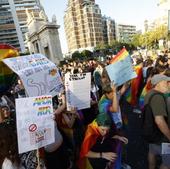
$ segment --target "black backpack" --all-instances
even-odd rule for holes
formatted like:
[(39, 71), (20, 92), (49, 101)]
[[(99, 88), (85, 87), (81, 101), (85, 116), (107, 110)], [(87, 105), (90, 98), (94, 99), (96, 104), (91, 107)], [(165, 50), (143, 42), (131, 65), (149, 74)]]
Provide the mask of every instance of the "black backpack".
[(153, 114), (152, 109), (150, 106), (151, 100), (155, 95), (159, 95), (164, 98), (166, 104), (166, 100), (163, 94), (159, 93), (153, 93), (150, 97), (147, 104), (144, 107), (142, 114), (142, 132), (145, 140), (149, 143), (160, 143), (163, 137), (163, 133), (160, 131), (155, 122), (155, 119)]

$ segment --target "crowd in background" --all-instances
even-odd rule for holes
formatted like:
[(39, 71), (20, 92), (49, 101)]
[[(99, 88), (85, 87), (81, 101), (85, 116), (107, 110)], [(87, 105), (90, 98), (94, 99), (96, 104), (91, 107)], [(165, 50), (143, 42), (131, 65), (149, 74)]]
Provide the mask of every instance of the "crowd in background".
[[(95, 169), (118, 169), (117, 166), (128, 169), (128, 167), (135, 169), (126, 158), (128, 155), (127, 148), (130, 141), (128, 137), (129, 133), (127, 119), (126, 106), (132, 107), (134, 112), (142, 112), (144, 106), (148, 100), (150, 92), (156, 91), (164, 95), (166, 102), (165, 104), (159, 97), (155, 98), (153, 103), (155, 120), (166, 142), (170, 142), (170, 84), (168, 78), (170, 78), (170, 57), (169, 53), (165, 53), (152, 60), (150, 56), (145, 59), (140, 55), (132, 58), (134, 69), (137, 73), (137, 78), (117, 87), (114, 83), (111, 82), (105, 68), (110, 62), (111, 57), (102, 62), (94, 60), (80, 61), (69, 61), (59, 66), (60, 74), (64, 84), (64, 77), (67, 73), (71, 74), (91, 72), (91, 104), (90, 108), (78, 110), (74, 107), (68, 112), (66, 108), (66, 103), (65, 92), (61, 93), (53, 98), (55, 129), (55, 142), (37, 151), (32, 151), (18, 155), (16, 124), (15, 99), (18, 98), (26, 97), (25, 90), (19, 77), (8, 92), (2, 93), (0, 95), (0, 168), (5, 169), (34, 169), (38, 168), (57, 169), (88, 169), (89, 166)], [(149, 148), (146, 145), (146, 151), (148, 156), (146, 161), (148, 169), (154, 169), (159, 166), (163, 169), (170, 169), (170, 155), (161, 155), (160, 150), (160, 143), (153, 144), (148, 144)], [(157, 162), (156, 154), (162, 156), (160, 164)], [(129, 100), (128, 95), (131, 91), (131, 100)]]

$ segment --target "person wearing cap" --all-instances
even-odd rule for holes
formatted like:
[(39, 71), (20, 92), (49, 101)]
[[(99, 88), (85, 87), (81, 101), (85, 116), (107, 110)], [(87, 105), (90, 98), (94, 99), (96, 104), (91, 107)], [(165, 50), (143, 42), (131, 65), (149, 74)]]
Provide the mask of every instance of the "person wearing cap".
[(113, 165), (112, 164), (118, 157), (117, 145), (117, 141), (123, 143), (127, 144), (128, 142), (127, 138), (117, 135), (116, 136), (114, 132), (113, 136), (110, 131), (112, 124), (112, 123), (111, 119), (109, 115), (105, 113), (102, 113), (97, 115), (96, 119), (90, 124), (89, 124), (87, 129), (85, 135), (81, 148), (80, 153), (80, 158), (78, 162), (78, 165), (79, 169), (85, 169), (89, 168), (94, 169), (102, 169), (106, 168), (106, 165), (108, 169), (112, 168), (107, 165)]
[[(164, 142), (170, 142), (170, 122), (168, 122), (170, 119), (170, 111), (168, 114), (167, 107), (168, 106), (164, 95), (167, 93), (168, 93), (169, 88), (168, 85), (168, 81), (170, 81), (170, 77), (167, 76), (162, 74), (156, 74), (158, 75), (154, 75), (151, 79), (151, 83), (153, 87), (153, 89), (149, 91), (147, 95), (145, 97), (144, 103), (145, 105), (148, 104), (149, 100), (150, 100), (150, 107), (151, 107), (155, 121), (156, 125), (157, 125), (159, 130), (162, 132), (163, 136), (160, 140), (160, 142), (159, 143), (149, 144), (149, 152), (148, 157), (149, 165), (149, 169), (155, 169), (156, 165), (156, 155), (161, 155), (162, 159), (162, 163), (160, 167), (160, 169), (169, 169), (170, 167), (170, 155), (161, 154), (161, 144)], [(150, 98), (152, 97), (151, 101), (150, 99)], [(169, 119), (169, 120), (167, 120), (165, 119)]]

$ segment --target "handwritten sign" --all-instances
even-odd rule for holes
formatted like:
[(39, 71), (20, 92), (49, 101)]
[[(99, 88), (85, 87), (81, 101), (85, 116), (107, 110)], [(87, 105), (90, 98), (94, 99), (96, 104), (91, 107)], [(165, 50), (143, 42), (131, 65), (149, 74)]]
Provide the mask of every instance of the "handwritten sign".
[(19, 153), (21, 153), (37, 149), (43, 147), (52, 143), (55, 141), (54, 136), (54, 128), (53, 111), (52, 100), (52, 96), (46, 95), (48, 96), (43, 96), (24, 98), (16, 99), (16, 111), (17, 125), (17, 129), (18, 143)]
[(49, 60), (44, 56), (40, 54), (35, 54), (31, 55), (5, 59), (2, 61), (20, 77), (22, 81), (28, 96), (33, 97), (31, 96), (50, 95), (54, 96), (56, 95), (63, 90), (63, 86), (58, 69), (57, 69), (56, 65)]
[(133, 68), (130, 57), (126, 57), (124, 60), (118, 61), (114, 63), (107, 66), (106, 65), (106, 69), (108, 73), (109, 77), (111, 81), (115, 81), (113, 82), (118, 86), (119, 86), (128, 81), (134, 78), (136, 78), (136, 73), (133, 69)]
[(66, 74), (65, 77), (65, 82), (66, 96), (67, 106), (67, 110), (70, 110), (72, 106), (73, 107), (76, 107), (78, 110), (88, 108), (90, 107), (90, 97), (91, 79), (91, 73), (83, 73), (81, 74)]

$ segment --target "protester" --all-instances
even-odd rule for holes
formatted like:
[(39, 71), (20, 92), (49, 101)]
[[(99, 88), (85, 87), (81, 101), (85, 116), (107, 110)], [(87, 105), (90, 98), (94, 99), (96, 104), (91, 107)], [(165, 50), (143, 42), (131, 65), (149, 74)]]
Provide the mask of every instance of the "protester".
[(103, 95), (99, 102), (98, 106), (99, 108), (99, 113), (105, 113), (111, 116), (113, 123), (118, 129), (122, 127), (122, 116), (120, 111), (119, 102), (120, 97), (124, 94), (124, 93), (128, 87), (126, 84), (121, 87), (119, 94), (118, 93), (118, 92), (115, 85), (114, 84), (106, 83), (107, 84), (103, 85)]
[(0, 150), (1, 148), (0, 155), (0, 168), (3, 169), (22, 169), (18, 152), (17, 143), (17, 138), (16, 134), (9, 126), (4, 124), (0, 124)]
[(113, 167), (115, 161), (118, 156), (116, 149), (118, 145), (117, 144), (116, 139), (120, 140), (121, 141), (126, 144), (127, 144), (128, 140), (124, 137), (116, 135), (112, 135), (111, 136), (110, 131), (112, 124), (112, 123), (111, 119), (109, 115), (105, 113), (102, 113), (97, 116), (96, 120), (91, 123), (88, 127), (85, 136), (84, 140), (81, 147), (79, 165), (79, 169), (84, 169), (89, 166), (92, 166), (93, 169), (102, 169), (106, 168), (106, 166), (110, 169)]
[[(131, 165), (133, 169), (145, 169), (143, 161), (140, 160), (139, 156), (147, 156), (142, 152), (148, 149), (142, 141), (143, 137), (137, 127), (137, 123), (141, 121), (141, 111), (144, 106), (144, 96), (146, 104), (150, 96), (154, 92), (164, 95), (166, 86), (166, 83), (158, 80), (155, 84), (153, 80), (156, 74), (160, 76), (164, 75), (169, 76), (169, 71), (168, 66), (170, 65), (169, 56), (160, 56), (156, 59), (156, 64), (148, 57), (143, 57), (141, 54), (135, 58), (134, 70), (137, 72), (137, 78), (133, 79), (118, 87), (112, 84), (108, 75), (105, 65), (110, 63), (111, 58), (102, 63), (92, 59), (80, 61), (82, 60), (71, 61), (73, 60), (67, 60), (62, 63), (59, 70), (63, 83), (65, 74), (73, 74), (90, 72), (92, 76), (91, 80), (90, 101), (91, 104), (89, 108), (79, 110), (75, 109), (70, 111), (66, 110), (66, 102), (64, 94), (53, 96), (53, 105), (55, 116), (55, 142), (42, 148), (44, 155), (40, 153), (40, 167), (50, 169), (56, 168), (63, 169), (77, 169), (76, 161), (79, 157), (79, 151), (80, 153), (80, 158), (79, 165), (81, 169), (87, 164), (84, 160), (88, 160), (89, 163), (93, 168), (102, 169), (112, 166), (112, 169), (117, 165), (120, 164), (121, 156), (121, 140), (127, 143), (127, 139), (120, 136), (120, 131), (128, 136), (129, 142), (128, 147), (126, 146), (128, 150), (123, 156), (127, 157), (126, 162)], [(9, 89), (11, 91), (11, 97), (6, 93), (1, 93), (0, 104), (0, 122), (12, 126), (12, 130), (16, 133), (15, 120), (15, 101), (8, 98), (21, 98), (27, 96), (23, 84), (18, 77), (16, 84), (13, 84), (13, 88)], [(167, 100), (167, 106), (168, 112), (165, 112), (165, 104), (163, 103), (163, 99), (158, 96), (154, 96), (152, 106), (154, 109), (154, 118), (164, 135), (168, 139), (162, 138), (162, 139), (168, 142), (169, 134), (165, 133), (165, 129), (170, 130), (165, 127), (170, 127), (169, 108), (169, 93), (165, 94)], [(14, 162), (12, 161), (11, 165), (24, 167), (24, 169), (37, 169), (39, 162), (37, 155), (39, 151), (35, 150), (20, 154), (19, 157), (19, 161)], [(158, 146), (156, 144), (150, 145), (149, 158), (149, 164), (152, 169), (156, 165), (155, 161), (156, 148), (160, 149), (161, 141)], [(169, 156), (162, 155), (163, 160), (162, 169), (167, 169), (169, 166)], [(127, 131), (122, 127), (126, 121)], [(133, 113), (139, 109), (139, 114)], [(136, 159), (128, 158), (132, 156), (137, 158)], [(136, 165), (141, 164), (141, 168)], [(4, 158), (2, 158), (2, 163), (3, 165)], [(127, 91), (126, 95), (123, 94)], [(166, 120), (168, 116), (168, 122)]]
[[(55, 121), (55, 142), (51, 144), (46, 146), (45, 149), (45, 160), (47, 169), (51, 169), (58, 168), (66, 169), (70, 166), (68, 156), (66, 149), (65, 144), (63, 141), (63, 137), (59, 130), (57, 126), (57, 121)], [(53, 120), (56, 120), (57, 116), (58, 116), (65, 110), (66, 106), (65, 96), (62, 92), (61, 97), (61, 104), (59, 104), (57, 109), (55, 109), (54, 113), (55, 115), (55, 119)]]
[(90, 98), (91, 100), (90, 101), (91, 103), (90, 108), (82, 109), (81, 111), (83, 115), (83, 119), (84, 117), (83, 122), (85, 126), (86, 126), (92, 122), (96, 117), (98, 113), (98, 107), (99, 93), (99, 89), (97, 85), (95, 84), (94, 79), (95, 78), (91, 77), (91, 83)]
[[(58, 114), (56, 117), (57, 122), (59, 130), (61, 131), (65, 145), (67, 148), (69, 156), (70, 162), (73, 164), (75, 164), (75, 160), (77, 159), (77, 154), (79, 150), (79, 145), (75, 144), (79, 141), (74, 139), (78, 139), (79, 138), (75, 138), (75, 134), (77, 130), (75, 130), (76, 127), (80, 127), (78, 126), (76, 126), (79, 119), (79, 115), (76, 109), (77, 108), (72, 107), (70, 111), (67, 111), (66, 109), (61, 112), (61, 114)], [(79, 135), (81, 134), (79, 133), (78, 133)]]
[(99, 63), (98, 62), (95, 71), (94, 69), (93, 75), (95, 84), (98, 86), (99, 90), (99, 97), (103, 96), (102, 95), (102, 81), (101, 80), (103, 69), (102, 65)]
[(167, 107), (166, 102), (164, 98), (164, 94), (168, 92), (168, 81), (170, 81), (170, 78), (164, 75), (158, 74), (159, 75), (154, 75), (151, 80), (152, 85), (154, 86), (152, 90), (145, 96), (145, 106), (148, 102), (150, 97), (152, 97), (151, 102), (150, 100), (150, 105), (154, 116), (155, 122), (158, 128), (162, 133), (163, 135), (158, 142), (158, 140), (154, 142), (156, 143), (149, 144), (149, 152), (148, 156), (149, 164), (149, 169), (155, 169), (156, 166), (155, 155), (161, 155), (162, 157), (162, 164), (160, 168), (163, 169), (168, 169), (170, 166), (170, 155), (162, 155), (161, 152), (161, 143), (163, 142), (164, 138), (164, 136), (169, 143), (170, 141), (170, 124), (167, 123), (166, 119), (170, 119), (170, 113), (167, 112)]

